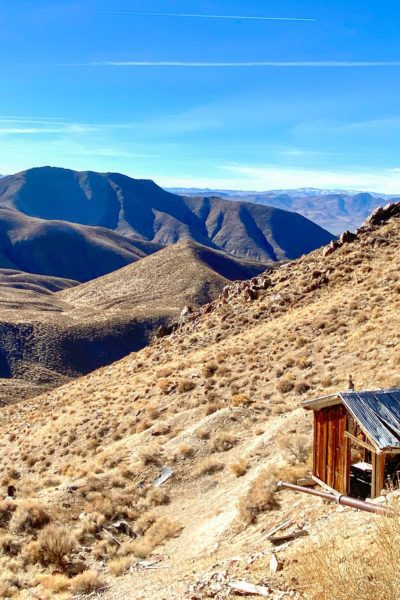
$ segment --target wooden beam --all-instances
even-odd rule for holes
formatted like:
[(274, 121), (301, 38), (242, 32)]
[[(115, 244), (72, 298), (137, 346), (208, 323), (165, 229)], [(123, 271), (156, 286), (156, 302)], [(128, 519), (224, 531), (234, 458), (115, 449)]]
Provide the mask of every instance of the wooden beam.
[(328, 485), (328, 484), (324, 482), (314, 475), (313, 474), (312, 478), (318, 485), (324, 488), (328, 491), (336, 495), (340, 495), (339, 494), (338, 490), (336, 490)]
[(377, 449), (365, 442), (364, 442), (355, 436), (350, 433), (349, 432), (345, 431), (344, 436), (352, 441), (357, 444), (363, 447), (373, 453), (376, 454), (378, 453)]

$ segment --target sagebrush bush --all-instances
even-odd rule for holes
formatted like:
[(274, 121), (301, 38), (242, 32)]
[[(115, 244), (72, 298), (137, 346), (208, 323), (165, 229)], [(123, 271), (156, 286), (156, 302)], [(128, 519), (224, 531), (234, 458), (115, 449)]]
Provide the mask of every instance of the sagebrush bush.
[(87, 594), (97, 590), (104, 586), (104, 582), (100, 575), (96, 570), (91, 569), (83, 572), (77, 575), (70, 580), (70, 588), (73, 593), (80, 594)]
[(41, 529), (51, 521), (50, 515), (42, 505), (35, 501), (27, 500), (23, 500), (17, 507), (12, 517), (10, 524), (10, 530), (17, 532), (31, 532), (37, 529)]
[(217, 472), (223, 470), (224, 464), (215, 458), (209, 457), (204, 459), (198, 464), (195, 472), (197, 475), (212, 474)]
[(229, 432), (218, 432), (211, 440), (210, 447), (212, 451), (222, 452), (231, 449), (238, 441), (237, 436)]
[(246, 524), (250, 524), (255, 522), (259, 513), (265, 512), (279, 508), (279, 502), (276, 496), (277, 489), (278, 473), (273, 469), (268, 471), (262, 472), (252, 484), (248, 493), (239, 503), (239, 514), (242, 521)]
[(71, 553), (76, 549), (76, 541), (69, 528), (62, 526), (49, 524), (40, 533), (38, 537), (39, 550), (43, 564), (53, 564), (63, 568), (65, 560), (69, 560)]

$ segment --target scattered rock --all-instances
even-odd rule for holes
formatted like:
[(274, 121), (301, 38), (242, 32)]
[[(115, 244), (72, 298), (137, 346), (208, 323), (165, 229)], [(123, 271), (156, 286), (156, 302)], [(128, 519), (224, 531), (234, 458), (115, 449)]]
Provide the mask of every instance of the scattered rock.
[(338, 241), (337, 240), (333, 240), (326, 246), (325, 246), (322, 252), (323, 257), (326, 257), (332, 254), (340, 245)]
[(283, 568), (283, 562), (279, 560), (275, 554), (272, 554), (269, 565), (271, 572), (275, 573), (281, 571)]
[(339, 240), (340, 244), (350, 243), (358, 239), (356, 234), (353, 233), (348, 230), (345, 230), (340, 236)]

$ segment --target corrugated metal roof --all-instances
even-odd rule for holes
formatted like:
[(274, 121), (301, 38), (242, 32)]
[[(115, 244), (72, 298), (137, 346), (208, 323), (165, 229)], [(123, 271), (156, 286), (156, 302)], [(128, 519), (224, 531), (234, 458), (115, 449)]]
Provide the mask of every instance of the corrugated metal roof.
[(370, 391), (354, 391), (340, 392), (337, 395), (346, 407), (353, 415), (359, 423), (362, 428), (379, 449), (390, 448), (400, 448), (400, 388), (395, 389)]

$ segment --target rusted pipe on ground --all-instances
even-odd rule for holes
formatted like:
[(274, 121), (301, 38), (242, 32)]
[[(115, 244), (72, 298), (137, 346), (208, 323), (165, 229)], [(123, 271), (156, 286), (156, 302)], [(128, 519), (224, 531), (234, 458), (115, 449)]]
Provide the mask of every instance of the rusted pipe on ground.
[(282, 481), (281, 481), (276, 484), (279, 489), (289, 489), (323, 498), (328, 501), (335, 502), (338, 504), (365, 511), (376, 514), (380, 514), (386, 516), (394, 516), (395, 512), (393, 509), (370, 503), (346, 496), (325, 491), (316, 490)]

